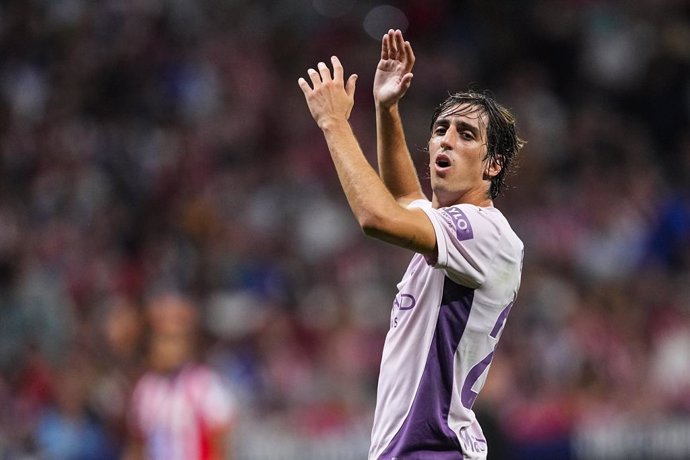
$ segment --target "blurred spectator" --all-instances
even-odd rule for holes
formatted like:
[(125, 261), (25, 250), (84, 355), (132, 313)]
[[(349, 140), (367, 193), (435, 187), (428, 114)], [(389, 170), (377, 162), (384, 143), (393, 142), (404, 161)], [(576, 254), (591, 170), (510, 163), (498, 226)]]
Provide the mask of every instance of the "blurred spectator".
[(147, 317), (150, 325), (149, 348), (149, 370), (137, 381), (133, 394), (131, 407), (132, 439), (127, 459), (139, 459), (162, 460), (166, 459), (211, 460), (230, 459), (231, 431), (235, 416), (235, 406), (227, 386), (217, 373), (197, 359), (196, 343), (199, 323), (197, 307), (190, 300), (174, 292), (166, 292), (155, 296), (147, 303)]
[(72, 363), (58, 370), (54, 384), (55, 392), (55, 403), (42, 412), (36, 430), (36, 441), (38, 457), (53, 460), (116, 460), (117, 450), (104, 427), (102, 421), (94, 417), (87, 406), (89, 390), (93, 383), (93, 370), (89, 361), (83, 362), (77, 356)]

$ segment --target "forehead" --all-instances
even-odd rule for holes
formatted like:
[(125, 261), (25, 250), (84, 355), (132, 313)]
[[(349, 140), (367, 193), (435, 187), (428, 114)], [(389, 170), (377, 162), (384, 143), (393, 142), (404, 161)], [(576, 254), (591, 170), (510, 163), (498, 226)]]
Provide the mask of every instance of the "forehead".
[(458, 103), (450, 105), (441, 111), (438, 116), (437, 121), (441, 119), (462, 121), (479, 128), (485, 129), (487, 122), (487, 115), (483, 107), (475, 104), (467, 103)]

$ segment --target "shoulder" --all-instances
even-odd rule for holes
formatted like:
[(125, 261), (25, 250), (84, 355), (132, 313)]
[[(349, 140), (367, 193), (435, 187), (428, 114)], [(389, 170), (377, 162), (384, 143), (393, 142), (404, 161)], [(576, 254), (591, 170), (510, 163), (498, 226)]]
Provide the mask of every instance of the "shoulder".
[(159, 374), (152, 371), (146, 371), (137, 378), (135, 382), (133, 391), (135, 395), (155, 389), (163, 384), (163, 378)]
[(523, 243), (508, 221), (504, 214), (497, 208), (492, 207), (490, 208), (479, 208), (483, 216), (495, 226), (498, 232), (500, 232), (501, 238), (511, 245), (523, 247)]
[(507, 222), (501, 213), (494, 208), (484, 208), (468, 204), (459, 204), (443, 208), (437, 209), (437, 215), (443, 222), (448, 227), (454, 230), (455, 236), (458, 241), (473, 241), (475, 242), (483, 240), (495, 241), (501, 238), (504, 233)]
[(186, 384), (197, 394), (206, 397), (211, 397), (214, 393), (221, 394), (226, 394), (230, 395), (232, 393), (230, 381), (222, 374), (212, 366), (205, 364), (195, 364), (190, 366), (186, 370)]
[(212, 367), (204, 363), (190, 363), (180, 372), (180, 379), (184, 381), (185, 383), (202, 389), (206, 387), (223, 383), (223, 379), (220, 374)]
[(482, 208), (473, 205), (465, 204), (459, 204), (447, 207), (437, 209), (433, 207), (431, 202), (427, 200), (415, 200), (408, 205), (408, 209), (418, 208), (423, 210), (432, 220), (453, 226), (458, 230), (458, 237), (461, 239), (470, 239), (473, 235), (472, 226), (473, 220), (482, 219), (480, 213)]

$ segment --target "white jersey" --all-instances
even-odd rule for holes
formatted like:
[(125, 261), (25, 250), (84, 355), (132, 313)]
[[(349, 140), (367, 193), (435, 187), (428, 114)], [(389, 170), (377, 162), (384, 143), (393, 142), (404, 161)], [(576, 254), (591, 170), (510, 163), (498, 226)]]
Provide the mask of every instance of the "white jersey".
[(146, 447), (147, 458), (154, 460), (208, 460), (212, 433), (229, 427), (234, 418), (235, 406), (228, 388), (217, 373), (209, 367), (199, 364), (188, 364), (175, 373), (168, 375), (150, 371), (143, 375), (137, 383), (132, 398), (132, 419), (133, 427), (143, 439)]
[(486, 440), (472, 410), (472, 406), (485, 381), (504, 324), (518, 292), (522, 267), (523, 245), (499, 210), (463, 204), (435, 210), (427, 200), (417, 200), (409, 206), (423, 209), (432, 223), (436, 234), (438, 253), (437, 260), (427, 260), (420, 254), (414, 255), (400, 283), (391, 314), (391, 325), (385, 341), (379, 378), (376, 409), (369, 455), (369, 460), (485, 459), (487, 454)]

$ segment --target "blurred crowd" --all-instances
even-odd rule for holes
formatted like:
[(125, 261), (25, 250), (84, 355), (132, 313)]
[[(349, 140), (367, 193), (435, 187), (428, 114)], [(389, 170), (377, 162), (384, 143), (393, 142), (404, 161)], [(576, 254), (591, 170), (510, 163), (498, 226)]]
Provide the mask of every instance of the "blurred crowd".
[[(527, 142), (505, 195), (496, 201), (526, 245), (522, 287), (476, 409), (486, 429), (494, 458), (566, 459), (577, 455), (572, 446), (579, 433), (596, 431), (622, 420), (649, 423), (690, 418), (690, 25), (688, 3), (682, 0), (555, 0), (503, 1), (397, 0), (386, 8), (399, 14), (372, 14), (383, 3), (370, 0), (102, 0), (20, 0), (0, 2), (0, 459), (119, 459), (127, 442), (129, 402), (135, 381), (147, 368), (147, 302), (152, 292), (172, 287), (194, 297), (200, 316), (200, 357), (222, 375), (238, 404), (238, 434), (247, 426), (294, 439), (316, 440), (344, 433), (367, 434), (372, 420), (379, 361), (395, 289), (411, 253), (364, 238), (347, 208), (322, 137), (311, 120), (296, 81), (311, 66), (333, 54), (360, 77), (351, 121), (368, 158), (375, 159), (375, 129), (371, 84), (380, 49), (379, 38), (390, 27), (402, 27), (418, 56), (411, 88), (401, 105), (409, 142), (423, 178), (429, 119), (436, 104), (455, 89), (488, 88), (516, 114), (521, 135)], [(236, 435), (238, 458), (277, 458), (267, 445), (253, 457), (246, 437)]]

